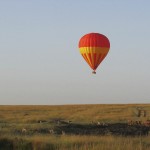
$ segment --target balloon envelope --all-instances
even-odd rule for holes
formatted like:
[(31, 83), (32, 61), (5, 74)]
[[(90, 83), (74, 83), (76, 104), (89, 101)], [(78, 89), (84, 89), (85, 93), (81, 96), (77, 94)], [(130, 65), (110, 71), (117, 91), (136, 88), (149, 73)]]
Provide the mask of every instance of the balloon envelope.
[[(97, 33), (91, 33), (87, 34), (82, 37), (81, 38), (79, 42), (79, 46), (80, 52), (83, 57), (90, 67), (95, 71), (97, 68), (106, 56), (107, 55), (110, 48), (110, 43), (107, 37), (101, 34)], [(97, 72), (93, 72), (95, 73)]]

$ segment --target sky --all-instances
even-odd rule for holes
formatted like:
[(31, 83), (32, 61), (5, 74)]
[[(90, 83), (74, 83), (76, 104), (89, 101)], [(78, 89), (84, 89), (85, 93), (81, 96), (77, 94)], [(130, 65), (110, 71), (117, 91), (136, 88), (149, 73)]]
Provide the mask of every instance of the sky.
[[(150, 0), (76, 0), (23, 0), (1, 0), (0, 3), (0, 105), (53, 105), (76, 104), (109, 104), (146, 103), (150, 102), (150, 8)], [(97, 75), (91, 74), (92, 70), (83, 59), (79, 52), (78, 43), (81, 37), (86, 34), (93, 32), (100, 33), (107, 36), (110, 41), (110, 50), (107, 56), (97, 69)]]

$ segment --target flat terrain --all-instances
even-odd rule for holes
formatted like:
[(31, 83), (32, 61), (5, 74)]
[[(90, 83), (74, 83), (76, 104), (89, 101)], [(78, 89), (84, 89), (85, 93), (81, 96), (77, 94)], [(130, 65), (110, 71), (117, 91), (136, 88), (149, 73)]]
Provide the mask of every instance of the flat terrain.
[(150, 119), (150, 104), (134, 104), (118, 105), (120, 104), (113, 105), (71, 105), (49, 106), (41, 106), (37, 105), (27, 106), (0, 106), (0, 150), (4, 150), (7, 149), (11, 150), (18, 149), (16, 150), (26, 149), (31, 150), (29, 149), (39, 150), (72, 149), (74, 150), (79, 149), (85, 150), (90, 149), (95, 150), (104, 149), (126, 149), (131, 150), (138, 149), (136, 150), (146, 149), (146, 150), (150, 149), (149, 130), (149, 126), (145, 126), (145, 122)]

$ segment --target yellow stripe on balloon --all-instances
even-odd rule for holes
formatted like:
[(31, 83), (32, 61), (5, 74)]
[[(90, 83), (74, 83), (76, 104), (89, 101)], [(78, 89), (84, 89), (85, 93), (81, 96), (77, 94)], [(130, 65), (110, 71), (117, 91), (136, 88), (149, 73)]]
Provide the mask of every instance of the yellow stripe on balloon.
[(80, 52), (81, 54), (86, 53), (91, 53), (104, 54), (108, 53), (109, 49), (110, 48), (102, 47), (80, 47), (79, 50), (80, 48)]

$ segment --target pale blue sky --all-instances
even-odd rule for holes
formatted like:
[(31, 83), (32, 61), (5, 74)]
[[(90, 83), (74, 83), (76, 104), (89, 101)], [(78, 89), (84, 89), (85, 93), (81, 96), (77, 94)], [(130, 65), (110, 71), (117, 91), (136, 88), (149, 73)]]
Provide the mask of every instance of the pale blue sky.
[[(1, 0), (0, 3), (0, 104), (43, 104), (47, 105), (54, 104), (77, 104), (126, 103), (150, 103), (150, 14), (150, 0), (73, 0), (12, 0)], [(92, 74), (90, 69), (79, 53), (78, 46), (79, 39), (85, 34), (92, 32), (98, 32), (104, 34), (109, 38), (111, 46), (110, 51), (106, 58), (99, 67), (96, 76)]]

